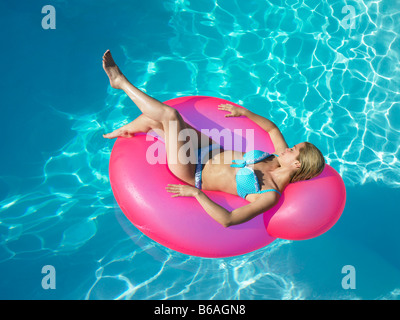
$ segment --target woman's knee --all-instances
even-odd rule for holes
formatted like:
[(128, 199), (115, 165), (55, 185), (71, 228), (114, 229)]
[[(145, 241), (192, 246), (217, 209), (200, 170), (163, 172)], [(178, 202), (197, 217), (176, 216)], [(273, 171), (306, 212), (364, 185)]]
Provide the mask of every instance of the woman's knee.
[(166, 107), (168, 108), (165, 108), (163, 117), (164, 121), (178, 121), (182, 119), (180, 113), (175, 109), (171, 107)]

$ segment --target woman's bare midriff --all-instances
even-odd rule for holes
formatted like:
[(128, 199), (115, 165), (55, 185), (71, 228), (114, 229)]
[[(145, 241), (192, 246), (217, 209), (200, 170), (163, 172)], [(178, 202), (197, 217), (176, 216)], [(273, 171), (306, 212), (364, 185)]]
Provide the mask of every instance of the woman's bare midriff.
[(233, 194), (237, 194), (236, 189), (236, 182), (235, 178), (237, 170), (238, 169), (230, 166), (232, 163), (232, 159), (242, 159), (244, 153), (230, 150), (224, 150), (216, 155), (209, 159), (204, 166), (202, 174), (202, 189), (207, 190), (222, 191)]
[[(237, 195), (236, 178), (236, 173), (240, 168), (231, 167), (232, 161), (234, 159), (243, 159), (244, 152), (228, 150), (224, 150), (207, 161), (203, 168), (202, 177), (202, 190), (208, 190), (221, 191), (232, 194)], [(253, 169), (254, 169), (262, 189), (275, 188), (277, 187), (273, 180), (270, 171), (279, 166), (279, 164), (274, 157), (272, 159), (265, 162), (260, 162), (254, 165)], [(259, 195), (255, 194), (246, 196), (246, 200), (253, 201)]]

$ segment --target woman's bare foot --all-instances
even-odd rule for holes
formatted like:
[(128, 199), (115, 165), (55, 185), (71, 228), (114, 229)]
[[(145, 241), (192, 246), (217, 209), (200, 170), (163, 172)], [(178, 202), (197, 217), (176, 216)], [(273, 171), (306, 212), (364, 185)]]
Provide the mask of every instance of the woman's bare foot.
[(149, 118), (142, 114), (131, 122), (112, 132), (107, 134), (102, 135), (105, 138), (112, 139), (117, 137), (121, 137), (128, 138), (133, 137), (137, 133), (141, 132), (142, 133), (146, 133), (152, 130), (154, 130), (156, 134), (160, 136), (164, 136), (163, 128), (162, 124)]
[(103, 58), (103, 68), (109, 78), (111, 87), (112, 87), (116, 89), (122, 89), (122, 84), (126, 79), (118, 67), (115, 63), (111, 54), (110, 50), (108, 50), (104, 53)]
[(134, 136), (134, 134), (132, 126), (132, 122), (128, 124), (123, 126), (122, 127), (117, 129), (112, 132), (107, 134), (103, 134), (103, 137), (109, 139), (113, 139), (119, 137), (129, 138)]

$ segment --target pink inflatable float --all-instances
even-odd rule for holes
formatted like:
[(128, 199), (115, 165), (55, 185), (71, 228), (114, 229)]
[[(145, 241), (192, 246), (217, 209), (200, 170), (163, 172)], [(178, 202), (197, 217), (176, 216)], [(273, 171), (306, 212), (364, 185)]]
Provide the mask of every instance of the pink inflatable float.
[[(327, 164), (322, 173), (316, 178), (291, 184), (285, 189), (279, 202), (274, 208), (245, 223), (225, 228), (210, 217), (203, 209), (195, 198), (173, 197), (164, 189), (169, 184), (183, 183), (170, 172), (166, 163), (166, 154), (163, 141), (154, 136), (142, 134), (131, 138), (118, 138), (113, 147), (110, 160), (109, 171), (111, 187), (118, 204), (125, 215), (139, 230), (155, 241), (171, 249), (185, 254), (204, 257), (226, 257), (244, 254), (262, 248), (278, 238), (293, 240), (309, 239), (320, 235), (332, 227), (338, 220), (344, 208), (346, 195), (343, 181), (338, 173)], [(225, 103), (236, 104), (222, 99), (202, 96), (176, 98), (165, 102), (179, 111), (184, 119), (194, 127), (200, 129), (228, 129), (235, 141), (233, 146), (247, 152), (252, 148), (274, 153), (274, 148), (268, 134), (247, 118), (224, 118), (225, 113), (218, 110), (217, 105)], [(222, 192), (204, 191), (211, 199), (230, 211), (247, 203), (243, 198)], [(249, 129), (253, 129), (255, 140), (247, 144)], [(225, 146), (227, 138), (220, 143)], [(158, 153), (150, 152), (157, 149)]]

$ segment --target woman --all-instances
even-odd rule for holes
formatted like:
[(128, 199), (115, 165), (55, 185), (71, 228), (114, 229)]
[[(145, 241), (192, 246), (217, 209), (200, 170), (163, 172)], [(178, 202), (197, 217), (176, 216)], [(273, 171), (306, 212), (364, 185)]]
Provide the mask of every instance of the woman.
[[(273, 122), (246, 109), (240, 108), (227, 104), (219, 105), (219, 110), (229, 112), (225, 117), (232, 117), (245, 116), (269, 133), (275, 148), (275, 154), (270, 154), (257, 150), (246, 153), (229, 150), (225, 150), (214, 141), (186, 123), (177, 110), (162, 103), (144, 93), (130, 83), (122, 73), (114, 61), (108, 49), (103, 56), (103, 67), (108, 76), (112, 87), (123, 90), (139, 108), (143, 114), (130, 123), (112, 132), (103, 136), (110, 139), (118, 137), (131, 137), (138, 132), (147, 132), (151, 130), (158, 130), (164, 133), (169, 170), (189, 185), (169, 184), (166, 188), (168, 192), (173, 193), (172, 197), (195, 197), (207, 213), (214, 219), (225, 227), (242, 223), (251, 219), (276, 205), (282, 192), (289, 183), (313, 178), (321, 173), (325, 164), (324, 158), (320, 151), (311, 143), (303, 142), (289, 148), (281, 132)], [(250, 202), (246, 205), (230, 212), (208, 198), (202, 190), (214, 190), (238, 195)], [(179, 140), (173, 130), (189, 132), (189, 140), (198, 143), (194, 146), (198, 151), (197, 163), (179, 161), (176, 152), (181, 149), (186, 142)]]

